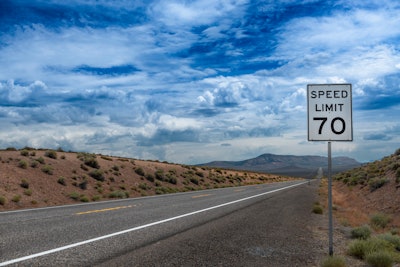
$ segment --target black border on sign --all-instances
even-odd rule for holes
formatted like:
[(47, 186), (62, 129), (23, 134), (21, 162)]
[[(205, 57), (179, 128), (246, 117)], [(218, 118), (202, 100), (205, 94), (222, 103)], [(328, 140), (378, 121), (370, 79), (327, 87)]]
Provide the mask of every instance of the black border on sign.
[[(352, 84), (350, 83), (341, 83), (337, 84), (307, 84), (307, 125), (308, 133), (307, 138), (308, 136), (308, 141), (333, 141), (348, 142), (353, 141), (353, 119), (352, 96)], [(309, 107), (310, 109), (309, 102), (309, 90), (311, 86), (342, 86), (345, 85), (350, 87), (350, 109), (351, 129), (351, 138), (347, 140), (324, 139), (320, 139), (314, 140), (315, 139), (310, 139), (310, 112)]]

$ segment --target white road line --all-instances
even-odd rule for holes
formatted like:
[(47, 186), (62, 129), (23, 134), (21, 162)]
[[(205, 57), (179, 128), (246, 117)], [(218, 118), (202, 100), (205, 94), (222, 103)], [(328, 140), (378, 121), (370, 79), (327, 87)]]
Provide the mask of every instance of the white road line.
[(241, 199), (229, 202), (211, 207), (192, 212), (177, 216), (155, 222), (125, 230), (106, 235), (72, 244), (41, 252), (23, 257), (18, 258), (0, 263), (0, 266), (4, 266), (20, 262), (39, 257), (54, 253), (76, 247), (90, 243), (105, 239), (116, 236), (135, 231), (153, 226), (171, 221), (190, 216), (211, 210), (230, 205), (240, 202), (259, 197), (265, 195), (280, 191), (307, 183), (307, 181), (304, 182), (277, 189), (259, 194)]

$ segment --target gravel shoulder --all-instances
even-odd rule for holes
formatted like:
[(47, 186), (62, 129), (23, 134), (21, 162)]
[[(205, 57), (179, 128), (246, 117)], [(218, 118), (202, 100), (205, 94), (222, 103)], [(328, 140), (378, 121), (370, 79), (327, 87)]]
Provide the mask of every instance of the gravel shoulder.
[(319, 198), (318, 191), (319, 185), (318, 180), (308, 184), (288, 190), (283, 193), (275, 193), (264, 198), (252, 205), (230, 213), (225, 216), (172, 236), (102, 263), (98, 266), (227, 266), (320, 266), (320, 262), (328, 254), (327, 223), (325, 216), (312, 213), (312, 206)]

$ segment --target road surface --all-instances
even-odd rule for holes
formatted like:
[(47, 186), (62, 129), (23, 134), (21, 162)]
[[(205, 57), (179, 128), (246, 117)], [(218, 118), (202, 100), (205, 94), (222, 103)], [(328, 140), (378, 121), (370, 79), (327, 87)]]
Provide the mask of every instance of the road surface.
[[(209, 190), (149, 197), (48, 208), (0, 213), (0, 266), (228, 266), (273, 266), (275, 258), (280, 255), (284, 258), (294, 251), (282, 252), (290, 241), (306, 237), (287, 236), (281, 226), (307, 228), (307, 217), (296, 217), (296, 211), (304, 209), (310, 214), (316, 188), (303, 180), (281, 183)], [(278, 235), (271, 239), (275, 244), (265, 245), (271, 234)], [(307, 253), (303, 253), (306, 258), (298, 260), (304, 263), (308, 260)], [(272, 231), (276, 226), (280, 228), (280, 233)]]

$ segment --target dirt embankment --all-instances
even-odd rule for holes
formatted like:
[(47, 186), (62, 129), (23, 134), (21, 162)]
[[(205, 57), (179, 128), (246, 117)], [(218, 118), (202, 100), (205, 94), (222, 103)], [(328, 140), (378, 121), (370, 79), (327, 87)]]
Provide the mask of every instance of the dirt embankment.
[(217, 168), (198, 167), (154, 161), (148, 161), (83, 153), (76, 153), (48, 150), (24, 149), (20, 150), (0, 150), (0, 211), (5, 210), (50, 206), (84, 202), (105, 200), (115, 198), (135, 197), (232, 186), (236, 186), (283, 181), (294, 179), (289, 177), (252, 172), (225, 170)]

